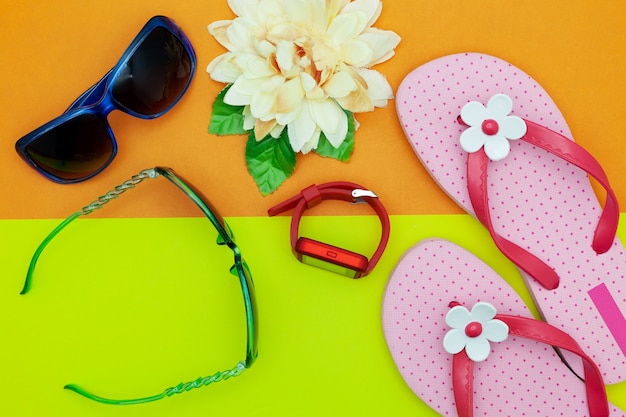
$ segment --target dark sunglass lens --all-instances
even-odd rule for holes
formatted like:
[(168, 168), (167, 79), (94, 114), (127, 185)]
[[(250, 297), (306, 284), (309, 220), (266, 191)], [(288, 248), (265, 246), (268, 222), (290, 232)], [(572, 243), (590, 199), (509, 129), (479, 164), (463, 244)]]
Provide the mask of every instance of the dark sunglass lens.
[(143, 115), (153, 115), (167, 110), (182, 94), (190, 79), (192, 67), (191, 59), (183, 45), (172, 33), (161, 26), (153, 30), (143, 41), (133, 54), (114, 82), (112, 93), (114, 98), (123, 106), (130, 110)]
[(113, 152), (113, 142), (103, 121), (94, 115), (84, 114), (71, 119), (60, 125), (44, 133), (24, 148), (32, 160), (43, 170), (64, 180), (75, 180), (89, 176), (106, 164)]

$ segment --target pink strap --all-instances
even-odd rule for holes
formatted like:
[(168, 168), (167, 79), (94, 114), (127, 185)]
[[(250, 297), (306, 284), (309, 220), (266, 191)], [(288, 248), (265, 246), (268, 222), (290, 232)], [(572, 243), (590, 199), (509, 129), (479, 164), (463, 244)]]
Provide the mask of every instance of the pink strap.
[(454, 355), (452, 365), (453, 390), (458, 417), (473, 417), (473, 371), (474, 363), (467, 355), (465, 349)]
[(555, 271), (537, 257), (529, 252), (498, 234), (493, 227), (488, 204), (487, 167), (489, 159), (483, 151), (468, 154), (467, 167), (467, 181), (470, 200), (478, 220), (487, 228), (494, 242), (501, 252), (521, 269), (530, 275), (544, 287), (551, 290), (557, 288), (559, 283), (559, 278)]
[[(583, 364), (587, 401), (590, 417), (604, 417), (609, 415), (608, 401), (601, 374), (596, 364), (582, 350), (573, 338), (566, 333), (552, 326), (547, 323), (528, 318), (515, 316), (496, 314), (495, 319), (503, 320), (509, 327), (509, 334), (515, 336), (537, 341), (556, 347), (567, 350), (581, 357)], [(473, 417), (473, 361), (467, 357), (465, 350), (453, 356), (453, 368), (452, 372), (454, 396), (459, 417)]]
[[(598, 253), (603, 253), (609, 250), (614, 240), (619, 218), (619, 210), (616, 196), (611, 188), (606, 175), (597, 161), (586, 151), (574, 142), (549, 129), (526, 120), (527, 128), (527, 134), (520, 139), (545, 150), (573, 164), (582, 169), (598, 181), (605, 189), (607, 193), (607, 200), (595, 231), (592, 247)], [(547, 289), (555, 289), (559, 283), (559, 278), (554, 270), (533, 254), (501, 236), (494, 230), (489, 211), (487, 181), (487, 166), (489, 159), (482, 149), (478, 152), (468, 154), (467, 167), (468, 188), (471, 204), (479, 221), (487, 228), (495, 243), (502, 253), (521, 269), (531, 276)]]

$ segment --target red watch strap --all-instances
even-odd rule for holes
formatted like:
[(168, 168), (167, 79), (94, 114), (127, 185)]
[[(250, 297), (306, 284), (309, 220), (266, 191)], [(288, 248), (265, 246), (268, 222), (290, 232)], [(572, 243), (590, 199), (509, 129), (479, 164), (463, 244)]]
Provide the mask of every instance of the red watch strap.
[[(274, 216), (288, 210), (293, 209), (290, 232), (290, 242), (295, 255), (295, 249), (299, 234), (299, 224), (302, 216), (305, 210), (313, 207), (324, 200), (341, 200), (351, 202), (355, 201), (353, 194), (353, 190), (364, 190), (365, 188), (355, 183), (347, 182), (330, 182), (318, 186), (314, 184), (301, 191), (301, 193), (291, 198), (268, 209), (269, 216)], [(382, 233), (380, 242), (375, 252), (369, 259), (367, 270), (362, 275), (369, 273), (376, 265), (385, 250), (390, 234), (390, 224), (387, 212), (381, 202), (375, 197), (363, 196), (358, 198), (368, 203), (374, 210), (378, 216), (381, 222)]]
[(370, 200), (368, 203), (376, 212), (381, 222), (381, 239), (377, 248), (370, 258), (369, 261), (368, 266), (364, 274), (368, 274), (376, 265), (382, 256), (388, 242), (390, 235), (390, 221), (387, 212), (382, 204), (378, 199), (378, 198), (362, 197), (365, 201)]
[[(521, 337), (537, 341), (556, 347), (567, 350), (579, 356), (583, 361), (585, 386), (589, 411), (591, 417), (609, 416), (608, 402), (601, 374), (596, 364), (582, 350), (576, 341), (566, 333), (544, 322), (524, 317), (496, 314), (495, 319), (501, 320), (509, 326), (509, 335)], [(454, 397), (459, 417), (471, 417), (473, 413), (473, 361), (467, 357), (465, 350), (453, 356), (452, 372)]]

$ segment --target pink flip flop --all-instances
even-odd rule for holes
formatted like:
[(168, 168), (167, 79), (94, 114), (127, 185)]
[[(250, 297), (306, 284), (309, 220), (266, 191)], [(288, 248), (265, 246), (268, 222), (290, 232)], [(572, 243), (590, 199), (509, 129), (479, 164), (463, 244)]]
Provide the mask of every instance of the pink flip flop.
[[(400, 373), (413, 391), (437, 413), (447, 416), (455, 415), (518, 416), (526, 415), (557, 416), (625, 416), (623, 412), (607, 402), (600, 371), (570, 336), (545, 322), (536, 321), (514, 290), (491, 269), (476, 257), (452, 243), (441, 240), (426, 240), (407, 251), (392, 274), (386, 288), (383, 304), (383, 328), (388, 347)], [(569, 371), (550, 344), (574, 351), (584, 365), (586, 384)]]
[[(489, 231), (497, 246), (519, 269), (544, 320), (573, 336), (599, 367), (607, 384), (626, 380), (626, 322), (622, 311), (626, 310), (626, 254), (615, 234), (619, 213), (615, 196), (601, 167), (587, 152), (573, 142), (569, 129), (559, 110), (542, 87), (523, 71), (500, 59), (483, 54), (468, 53), (448, 56), (430, 62), (414, 70), (403, 80), (396, 94), (397, 111), (405, 133), (421, 162), (441, 188), (465, 210), (477, 218)], [(595, 177), (608, 193), (604, 210), (598, 202), (587, 176)]]

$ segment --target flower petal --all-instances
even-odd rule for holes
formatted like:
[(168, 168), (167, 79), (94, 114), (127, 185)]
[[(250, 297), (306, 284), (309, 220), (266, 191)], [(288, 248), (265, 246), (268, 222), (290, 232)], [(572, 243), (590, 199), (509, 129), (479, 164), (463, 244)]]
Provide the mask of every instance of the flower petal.
[(308, 101), (303, 101), (301, 110), (298, 118), (291, 123), (288, 124), (288, 135), (291, 146), (294, 152), (300, 152), (303, 147), (308, 141), (312, 139), (316, 129), (316, 124), (311, 115), (309, 108)]
[(508, 140), (499, 132), (495, 135), (491, 136), (487, 136), (484, 146), (485, 152), (489, 159), (493, 161), (498, 161), (503, 159), (509, 154), (510, 150), (510, 144)]
[(382, 73), (374, 70), (360, 68), (355, 71), (363, 78), (367, 85), (367, 93), (375, 107), (383, 108), (387, 106), (389, 100), (394, 98), (392, 87)]
[(346, 5), (342, 10), (341, 13), (349, 13), (357, 11), (362, 11), (366, 13), (368, 19), (367, 24), (368, 27), (372, 25), (379, 17), (381, 13), (382, 9), (382, 2), (379, 0), (354, 0)]
[(344, 97), (357, 89), (357, 86), (355, 81), (348, 72), (344, 71), (339, 71), (332, 76), (323, 86), (324, 91), (331, 97), (335, 98)]
[(270, 23), (276, 20), (276, 16), (280, 16), (284, 15), (283, 5), (285, 2), (278, 0), (260, 0), (258, 7), (253, 11), (257, 14), (255, 19), (264, 26), (268, 23)]
[(265, 34), (267, 40), (275, 44), (281, 41), (298, 42), (303, 43), (305, 39), (299, 26), (292, 22), (282, 22), (278, 23), (275, 23), (268, 28)]
[[(294, 68), (295, 64), (293, 60), (296, 51), (296, 47), (293, 42), (285, 41), (279, 41), (277, 45), (276, 52), (276, 62), (281, 70), (282, 73), (287, 76)], [(298, 71), (297, 67), (295, 70)]]
[(490, 118), (486, 108), (482, 104), (476, 101), (471, 101), (464, 105), (461, 110), (461, 118), (466, 125), (473, 126), (480, 126), (484, 120)]
[(464, 349), (469, 338), (465, 335), (464, 330), (454, 328), (445, 333), (443, 340), (443, 344), (444, 348), (448, 353), (452, 354), (456, 354), (460, 352)]
[(237, 93), (247, 96), (251, 96), (263, 86), (269, 80), (266, 78), (246, 78), (245, 76), (241, 76), (232, 85), (231, 89), (235, 89)]
[(238, 16), (251, 18), (255, 18), (255, 13), (258, 8), (260, 0), (227, 0), (227, 3), (232, 11)]
[(525, 135), (527, 131), (527, 126), (525, 121), (519, 117), (515, 116), (508, 116), (498, 121), (500, 131), (506, 138), (510, 140), (514, 140), (519, 139)]
[(359, 85), (356, 91), (352, 92), (348, 96), (336, 99), (337, 103), (344, 109), (354, 113), (374, 111), (374, 105), (367, 92), (364, 88)]
[(485, 143), (486, 135), (484, 135), (479, 125), (468, 128), (461, 133), (460, 140), (460, 144), (463, 150), (469, 153), (474, 153), (481, 149)]
[(504, 94), (496, 94), (489, 99), (486, 108), (490, 114), (490, 118), (502, 118), (507, 116), (512, 111), (513, 105), (512, 101), (510, 97)]
[(497, 312), (496, 308), (492, 304), (485, 302), (478, 302), (472, 307), (471, 312), (471, 316), (473, 321), (477, 321), (482, 324), (486, 323), (494, 318)]
[(509, 326), (501, 320), (495, 319), (483, 324), (483, 330), (481, 335), (491, 342), (501, 342), (507, 339), (509, 334)]
[(254, 20), (243, 18), (236, 18), (226, 30), (227, 37), (233, 46), (232, 51), (245, 51), (251, 49), (252, 45), (252, 39), (251, 35), (256, 27), (256, 24)]
[(472, 320), (469, 310), (463, 306), (457, 305), (450, 309), (446, 315), (445, 320), (446, 324), (450, 327), (454, 329), (459, 329), (464, 332), (466, 327)]
[(331, 144), (337, 149), (345, 139), (347, 134), (348, 126), (347, 116), (338, 104), (333, 100), (328, 99), (326, 100), (319, 100), (309, 101), (309, 106), (312, 118), (322, 131)]
[(278, 139), (281, 135), (286, 125), (278, 123), (277, 123), (275, 127), (270, 131), (270, 135), (275, 139)]
[(309, 74), (303, 71), (300, 75), (302, 85), (306, 93), (308, 93), (314, 89), (317, 85), (317, 83), (313, 77)]
[[(239, 92), (236, 88), (231, 87), (226, 93), (224, 97), (224, 103), (234, 106), (245, 106), (250, 104), (251, 98), (250, 94), (243, 94)], [(242, 78), (244, 77), (239, 77)]]
[(227, 34), (227, 30), (233, 22), (232, 20), (220, 20), (210, 23), (207, 28), (210, 34), (224, 47), (229, 50), (233, 50), (234, 46), (233, 45), (228, 38)]
[(250, 106), (248, 105), (244, 107), (243, 112), (244, 119), (243, 126), (244, 130), (248, 131), (254, 128), (255, 126), (256, 120), (252, 115), (250, 111)]
[(305, 93), (300, 78), (294, 78), (284, 83), (278, 88), (277, 93), (275, 107), (275, 114), (284, 114), (292, 112), (297, 108), (305, 97)]
[(342, 61), (349, 65), (356, 67), (363, 67), (372, 61), (373, 52), (367, 43), (363, 41), (355, 39), (351, 39), (344, 42), (340, 45)]
[(305, 154), (309, 153), (312, 149), (316, 149), (319, 143), (321, 132), (319, 128), (316, 128), (313, 134), (309, 140), (303, 145), (300, 152), (303, 154)]
[[(375, 107), (371, 97), (368, 83), (359, 70), (346, 66), (345, 71), (349, 73), (356, 83), (357, 89), (345, 97), (335, 98), (338, 104), (344, 109), (353, 113), (373, 111)], [(370, 76), (372, 83), (377, 81)], [(363, 73), (367, 76), (371, 74)]]
[(369, 28), (356, 39), (366, 42), (370, 47), (372, 51), (371, 61), (366, 64), (365, 67), (370, 67), (389, 59), (395, 55), (394, 49), (399, 43), (401, 39), (395, 32), (387, 30), (382, 30), (374, 28)]
[(260, 119), (256, 119), (254, 128), (255, 138), (257, 142), (263, 140), (275, 127), (277, 123), (276, 120), (270, 120), (264, 121)]
[(249, 53), (237, 53), (234, 58), (234, 63), (239, 67), (241, 72), (248, 78), (268, 77), (277, 74), (276, 70), (272, 67), (270, 65), (267, 60), (257, 54)]
[(331, 44), (337, 46), (348, 40), (356, 38), (366, 27), (368, 20), (367, 12), (362, 11), (355, 11), (353, 12), (340, 14), (333, 20), (328, 29), (326, 35), (331, 42)]
[(254, 48), (257, 53), (262, 57), (268, 60), (272, 55), (276, 53), (276, 46), (267, 40), (263, 39), (263, 40), (254, 43)]
[(232, 83), (236, 81), (238, 77), (242, 74), (238, 66), (233, 63), (234, 59), (234, 55), (232, 53), (228, 52), (217, 57), (211, 61), (207, 67), (207, 71), (213, 80), (225, 83)]
[(313, 10), (312, 10), (316, 5), (312, 4), (312, 2), (305, 0), (289, 0), (283, 2), (283, 6), (285, 14), (285, 20), (291, 22), (295, 23), (303, 27), (308, 28), (312, 26)]
[(326, 0), (325, 3), (326, 10), (325, 21), (329, 21), (341, 12), (344, 8), (348, 6), (351, 0)]
[(488, 357), (491, 350), (490, 344), (488, 340), (481, 336), (473, 338), (468, 338), (465, 348), (467, 354), (469, 358), (475, 362), (479, 362), (483, 361)]
[(319, 70), (323, 71), (329, 69), (334, 70), (340, 63), (340, 54), (336, 46), (330, 46), (323, 42), (316, 42), (312, 48), (313, 61), (315, 62), (315, 67)]
[(345, 140), (347, 136), (348, 130), (348, 117), (342, 110), (340, 129), (336, 132), (324, 132), (325, 136), (334, 148), (338, 149)]
[[(276, 94), (278, 89), (284, 82), (284, 78), (280, 76), (274, 76), (266, 81), (253, 93), (249, 103), (252, 115), (258, 119), (269, 120), (274, 118), (276, 99), (277, 99)], [(231, 88), (227, 94), (228, 95), (233, 88)]]

